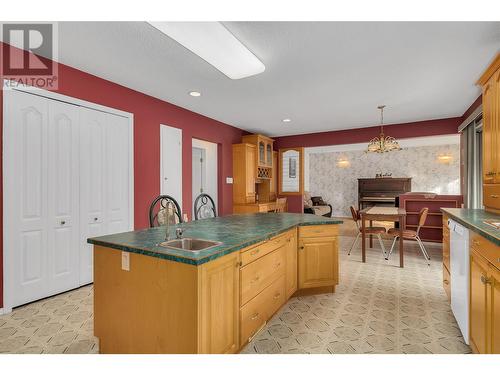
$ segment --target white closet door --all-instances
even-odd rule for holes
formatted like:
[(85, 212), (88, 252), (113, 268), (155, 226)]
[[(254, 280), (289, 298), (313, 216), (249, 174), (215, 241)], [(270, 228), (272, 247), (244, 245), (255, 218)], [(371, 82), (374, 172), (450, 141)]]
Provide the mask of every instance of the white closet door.
[(78, 148), (79, 126), (78, 111), (79, 107), (54, 100), (48, 100), (48, 171), (48, 228), (49, 294), (55, 294), (67, 290), (78, 287), (79, 283), (79, 192), (79, 169)]
[(93, 282), (93, 246), (87, 243), (87, 238), (106, 234), (105, 215), (105, 167), (104, 169), (105, 155), (106, 125), (104, 113), (86, 108), (80, 108), (80, 219), (81, 223), (80, 240), (80, 284), (82, 285)]
[(130, 173), (129, 166), (130, 154), (131, 148), (129, 144), (129, 120), (123, 117), (106, 113), (104, 119), (106, 126), (105, 161), (104, 163), (105, 173), (105, 195), (107, 226), (107, 233), (117, 233), (130, 230), (129, 217), (129, 179)]
[(93, 246), (87, 243), (87, 238), (131, 230), (129, 216), (130, 205), (129, 198), (129, 180), (131, 172), (129, 162), (132, 149), (129, 143), (129, 120), (123, 117), (81, 107), (80, 112), (80, 215), (81, 224), (80, 247), (80, 285), (93, 282)]
[(48, 284), (47, 213), (47, 187), (48, 150), (47, 146), (48, 124), (48, 100), (33, 95), (11, 91), (5, 94), (7, 120), (4, 124), (4, 227), (5, 245), (9, 252), (11, 263), (5, 265), (4, 270), (11, 285), (9, 297), (14, 307), (46, 296)]

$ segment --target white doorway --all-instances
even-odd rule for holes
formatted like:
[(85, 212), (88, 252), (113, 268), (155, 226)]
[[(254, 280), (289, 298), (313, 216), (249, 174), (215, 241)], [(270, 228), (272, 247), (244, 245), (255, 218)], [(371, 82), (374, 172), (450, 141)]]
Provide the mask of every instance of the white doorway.
[(193, 213), (193, 219), (194, 217), (194, 202), (197, 196), (202, 193), (208, 194), (214, 201), (218, 213), (218, 157), (217, 159), (218, 144), (192, 138), (192, 191)]
[(182, 209), (182, 130), (180, 129), (164, 125), (160, 125), (160, 194), (164, 195), (168, 195), (174, 198)]

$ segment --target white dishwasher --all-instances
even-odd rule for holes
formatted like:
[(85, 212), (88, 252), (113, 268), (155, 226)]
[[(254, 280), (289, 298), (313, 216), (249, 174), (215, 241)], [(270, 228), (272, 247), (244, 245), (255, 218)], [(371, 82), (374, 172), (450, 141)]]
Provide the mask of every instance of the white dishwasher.
[(449, 219), (448, 224), (450, 231), (450, 258), (451, 308), (464, 338), (465, 342), (469, 345), (469, 271), (470, 267), (469, 254), (469, 230), (453, 220)]

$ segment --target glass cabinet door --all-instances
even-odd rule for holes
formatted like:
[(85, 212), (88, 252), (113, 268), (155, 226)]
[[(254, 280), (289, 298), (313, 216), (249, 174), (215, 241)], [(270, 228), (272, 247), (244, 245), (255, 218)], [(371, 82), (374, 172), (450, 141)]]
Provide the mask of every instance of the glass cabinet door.
[(272, 166), (273, 157), (272, 152), (272, 147), (270, 143), (269, 142), (266, 146), (266, 163), (268, 166)]
[(259, 144), (259, 157), (258, 164), (260, 165), (265, 164), (265, 146), (263, 141), (260, 141)]

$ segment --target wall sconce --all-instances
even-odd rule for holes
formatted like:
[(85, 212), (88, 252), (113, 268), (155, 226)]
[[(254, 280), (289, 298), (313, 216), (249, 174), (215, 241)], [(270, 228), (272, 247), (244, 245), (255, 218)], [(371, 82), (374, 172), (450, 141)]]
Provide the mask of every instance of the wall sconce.
[(350, 166), (350, 162), (347, 159), (343, 158), (339, 158), (337, 162), (337, 166), (340, 168), (347, 168)]
[(449, 164), (453, 161), (453, 157), (451, 155), (443, 154), (442, 155), (438, 155), (438, 162), (442, 164)]

